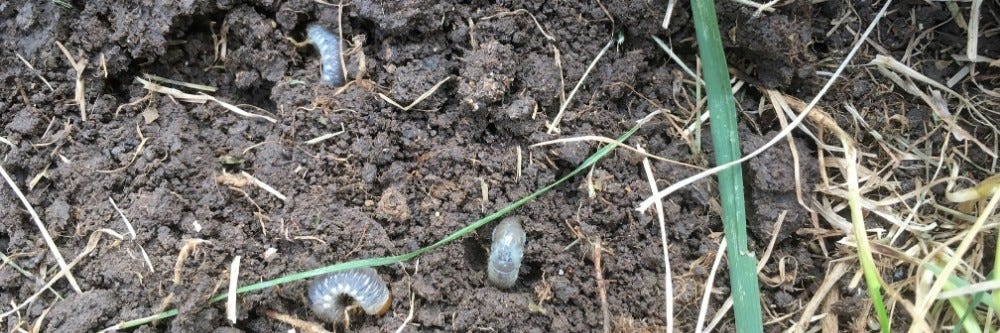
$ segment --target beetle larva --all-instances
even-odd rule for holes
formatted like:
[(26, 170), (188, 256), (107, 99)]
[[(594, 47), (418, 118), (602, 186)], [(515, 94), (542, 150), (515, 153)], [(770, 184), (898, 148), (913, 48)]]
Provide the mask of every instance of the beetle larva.
[(494, 229), (491, 250), (488, 263), (488, 278), (495, 285), (501, 288), (509, 288), (513, 286), (517, 279), (523, 255), (526, 238), (526, 234), (520, 223), (520, 217), (508, 217), (501, 221)]
[(325, 28), (317, 24), (311, 24), (307, 29), (308, 40), (316, 47), (319, 52), (322, 66), (321, 71), (321, 77), (322, 81), (337, 87), (344, 85), (344, 75), (341, 64), (340, 44), (341, 42), (338, 36), (329, 31)]
[(314, 281), (309, 289), (309, 296), (312, 310), (319, 317), (329, 322), (336, 323), (342, 322), (346, 317), (345, 310), (350, 303), (352, 299), (369, 315), (383, 315), (391, 306), (392, 296), (385, 283), (373, 268), (359, 268), (331, 273), (320, 277)]

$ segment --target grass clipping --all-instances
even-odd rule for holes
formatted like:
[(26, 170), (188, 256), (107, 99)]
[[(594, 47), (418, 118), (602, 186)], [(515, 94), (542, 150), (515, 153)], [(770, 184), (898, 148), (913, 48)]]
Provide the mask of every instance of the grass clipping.
[(202, 104), (211, 101), (216, 103), (228, 110), (241, 116), (249, 118), (262, 119), (275, 124), (277, 120), (268, 116), (248, 112), (235, 105), (223, 101), (213, 96), (203, 93), (193, 94), (187, 93), (175, 88), (166, 87), (162, 85), (137, 77), (134, 79), (141, 84), (146, 89), (152, 92), (160, 93), (169, 96), (174, 99), (182, 102)]

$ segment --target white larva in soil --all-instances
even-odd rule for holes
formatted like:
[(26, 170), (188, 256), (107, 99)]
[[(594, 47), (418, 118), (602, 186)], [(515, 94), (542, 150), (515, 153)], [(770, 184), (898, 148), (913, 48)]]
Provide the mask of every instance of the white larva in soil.
[(352, 298), (368, 315), (381, 315), (388, 311), (392, 302), (392, 294), (376, 271), (371, 268), (358, 268), (324, 275), (313, 281), (308, 291), (312, 311), (320, 318), (332, 323), (341, 323), (346, 317), (345, 310), (351, 303)]
[(320, 55), (321, 63), (321, 78), (323, 82), (339, 87), (344, 84), (344, 73), (342, 72), (340, 48), (341, 39), (335, 34), (317, 24), (310, 24), (307, 29), (308, 41), (312, 43), (317, 49)]
[(523, 255), (526, 238), (526, 234), (520, 223), (520, 218), (515, 216), (506, 218), (499, 223), (494, 229), (491, 250), (488, 263), (488, 277), (491, 282), (498, 287), (503, 288), (509, 288), (513, 286), (517, 279)]

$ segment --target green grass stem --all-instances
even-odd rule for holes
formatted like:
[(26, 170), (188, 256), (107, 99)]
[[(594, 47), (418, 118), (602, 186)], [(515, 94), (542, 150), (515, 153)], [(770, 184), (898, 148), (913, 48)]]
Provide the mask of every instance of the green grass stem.
[[(730, 245), (727, 249), (730, 282), (734, 304), (735, 323), (737, 332), (756, 333), (763, 331), (759, 286), (757, 277), (755, 255), (747, 248), (746, 217), (743, 180), (741, 167), (733, 166), (718, 173), (718, 180), (725, 237)], [(691, 3), (699, 51), (703, 64), (703, 78), (705, 82), (710, 114), (710, 126), (715, 155), (716, 165), (722, 165), (738, 159), (741, 154), (734, 97), (729, 81), (728, 67), (723, 48), (713, 0), (692, 0)]]
[(846, 179), (848, 187), (848, 201), (851, 217), (853, 234), (857, 247), (858, 257), (866, 283), (868, 293), (880, 324), (881, 333), (891, 333), (891, 325), (881, 292), (882, 285), (878, 269), (873, 256), (868, 238), (862, 210), (858, 171), (859, 165), (859, 156), (858, 151), (845, 132), (839, 130), (838, 135), (843, 143), (845, 158), (848, 164), (846, 168)]

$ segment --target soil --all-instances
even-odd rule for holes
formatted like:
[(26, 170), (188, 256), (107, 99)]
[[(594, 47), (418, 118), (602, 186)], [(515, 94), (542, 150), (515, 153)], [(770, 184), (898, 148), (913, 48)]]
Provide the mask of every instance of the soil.
[[(308, 1), (96, 1), (5, 1), (0, 8), (0, 135), (14, 145), (0, 144), (0, 160), (41, 218), (67, 262), (83, 253), (92, 234), (102, 238), (72, 271), (84, 293), (77, 294), (63, 278), (34, 302), (0, 322), (3, 332), (37, 325), (49, 332), (89, 332), (177, 307), (179, 315), (135, 330), (185, 332), (285, 332), (291, 327), (269, 316), (270, 311), (319, 322), (308, 310), (305, 280), (239, 296), (237, 323), (226, 320), (224, 306), (206, 301), (225, 290), (233, 257), (242, 256), (238, 280), (244, 285), (352, 259), (402, 254), (429, 244), (565, 175), (600, 147), (595, 142), (529, 147), (555, 138), (593, 135), (616, 137), (653, 110), (666, 111), (628, 140), (653, 154), (704, 167), (712, 165), (707, 124), (698, 155), (672, 126), (694, 118), (695, 97), (684, 73), (649, 37), (668, 39), (684, 62), (694, 66), (697, 53), (688, 5), (679, 0), (669, 30), (661, 28), (666, 1), (551, 2), (547, 1), (455, 2), (355, 0), (339, 7)], [(634, 210), (650, 192), (639, 155), (620, 149), (597, 164), (592, 173), (593, 197), (586, 177), (578, 177), (513, 212), (524, 218), (528, 239), (520, 280), (509, 291), (494, 288), (485, 277), (491, 225), (408, 263), (377, 268), (396, 295), (390, 312), (383, 317), (354, 316), (350, 328), (362, 332), (388, 332), (402, 325), (413, 308), (407, 331), (589, 332), (602, 330), (607, 319), (613, 331), (663, 330), (664, 320), (662, 245), (655, 215)], [(721, 0), (717, 8), (733, 74), (750, 85), (737, 94), (744, 151), (750, 152), (782, 128), (773, 111), (759, 109), (762, 88), (773, 88), (804, 99), (813, 97), (824, 80), (816, 72), (833, 70), (882, 3), (834, 0), (822, 2), (794, 1), (760, 17), (751, 8)], [(795, 311), (811, 298), (838, 249), (835, 237), (800, 231), (822, 225), (798, 202), (792, 152), (784, 142), (745, 165), (751, 249), (761, 253), (773, 237), (778, 241), (771, 258), (796, 262), (794, 278), (761, 285), (766, 314), (770, 319)], [(678, 331), (692, 331), (722, 231), (714, 181), (701, 181), (664, 200)], [(954, 23), (944, 2), (898, 1), (874, 33), (882, 50), (866, 46), (853, 64), (865, 64), (883, 50), (900, 58), (923, 28), (910, 25), (915, 17), (925, 27), (945, 23), (923, 41), (914, 67), (942, 83), (960, 68), (934, 63), (964, 49), (964, 32)], [(0, 265), (0, 305), (24, 302), (59, 270), (30, 216), (8, 185), (0, 186), (0, 248), (27, 276), (8, 264)], [(824, 101), (843, 128), (856, 128), (850, 114), (834, 107), (849, 101), (862, 111), (892, 105), (888, 111), (865, 111), (866, 121), (912, 141), (924, 137), (931, 112), (921, 100), (891, 89), (861, 66), (852, 66)], [(296, 47), (313, 21), (342, 32), (350, 84), (340, 89), (319, 83), (319, 58), (313, 47)], [(145, 73), (219, 88), (211, 95), (276, 119), (275, 123), (239, 116), (214, 103), (192, 104), (148, 92), (133, 80)], [(820, 179), (816, 144), (808, 135), (794, 133), (802, 193), (809, 198)], [(573, 99), (554, 136), (546, 126), (602, 47), (620, 34), (625, 37), (600, 60)], [(87, 64), (82, 76), (88, 119), (84, 121), (74, 100), (76, 74), (56, 42)], [(660, 189), (699, 170), (653, 161)], [(599, 240), (610, 318), (603, 318), (591, 246)], [(709, 319), (729, 295), (725, 266), (716, 278)], [(1000, 56), (1000, 35), (982, 36), (979, 54)], [(389, 104), (381, 94), (405, 106), (446, 78), (438, 90), (408, 111)], [(248, 173), (288, 197), (284, 201), (237, 176)], [(970, 150), (969, 163), (990, 166), (990, 156)], [(865, 306), (841, 307), (840, 317), (861, 316)], [(109, 199), (113, 199), (135, 230), (134, 240)], [(896, 179), (912, 189), (925, 175), (915, 171), (911, 179)], [(997, 81), (996, 68), (982, 68), (987, 85)], [(986, 142), (988, 130), (970, 125), (967, 130)], [(305, 144), (310, 138), (344, 131), (318, 144)], [(761, 276), (778, 276), (778, 264), (768, 264)], [(983, 12), (997, 12), (998, 3), (985, 1)], [(776, 332), (788, 324), (780, 320), (765, 329)], [(842, 300), (851, 301), (854, 291), (844, 286)], [(732, 331), (731, 315), (717, 329)], [(861, 144), (875, 146), (871, 135), (861, 135)], [(773, 226), (784, 211), (786, 215), (776, 235)], [(982, 180), (985, 171), (966, 176)]]

